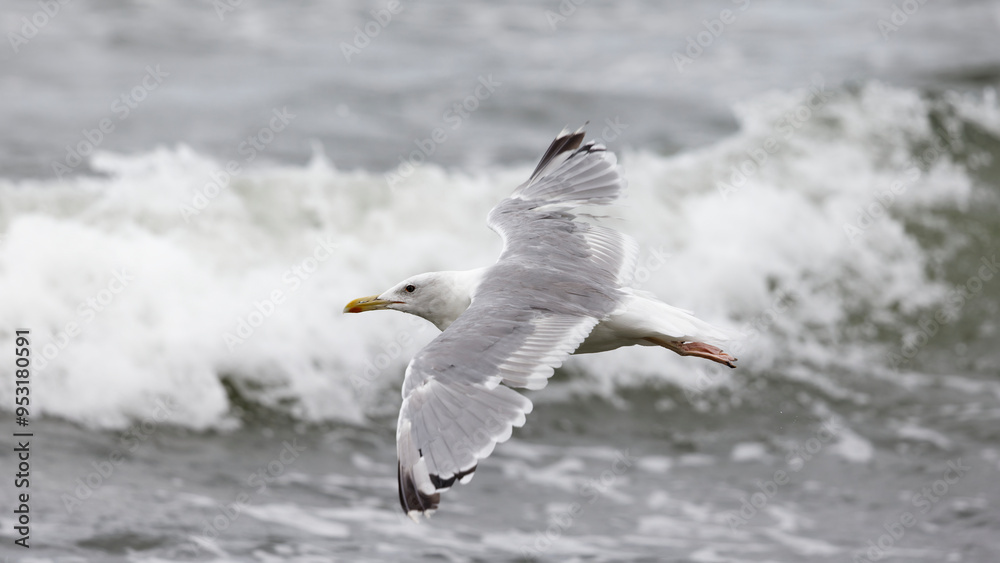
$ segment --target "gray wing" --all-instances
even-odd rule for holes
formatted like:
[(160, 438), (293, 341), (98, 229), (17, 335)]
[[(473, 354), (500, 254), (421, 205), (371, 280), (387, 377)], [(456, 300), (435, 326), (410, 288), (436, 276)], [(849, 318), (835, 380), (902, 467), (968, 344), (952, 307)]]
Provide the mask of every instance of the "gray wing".
[(570, 211), (580, 204), (607, 204), (617, 199), (626, 185), (613, 154), (593, 142), (582, 146), (583, 131), (561, 134), (550, 147), (529, 180), (490, 212), (488, 223), (505, 241), (498, 263), (487, 272), (473, 296), (472, 304), (452, 325), (416, 355), (406, 370), (397, 433), (399, 495), (403, 511), (412, 516), (436, 509), (442, 491), (471, 478), (479, 460), (489, 455), (497, 443), (508, 440), (514, 427), (522, 425), (533, 404), (511, 387), (541, 389), (553, 372), (624, 298), (620, 288), (630, 282), (638, 249), (632, 240), (613, 230), (579, 221)]

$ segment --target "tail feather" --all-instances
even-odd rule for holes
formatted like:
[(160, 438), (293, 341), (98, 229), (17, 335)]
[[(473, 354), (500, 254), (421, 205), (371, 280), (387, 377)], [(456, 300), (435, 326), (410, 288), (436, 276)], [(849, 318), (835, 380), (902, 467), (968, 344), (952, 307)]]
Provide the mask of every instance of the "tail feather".
[(649, 324), (648, 329), (662, 339), (674, 341), (705, 341), (717, 343), (723, 343), (739, 339), (741, 335), (736, 332), (716, 326), (697, 317), (690, 311), (667, 304), (647, 292), (632, 290), (634, 301), (630, 302), (629, 309), (633, 309), (645, 323)]

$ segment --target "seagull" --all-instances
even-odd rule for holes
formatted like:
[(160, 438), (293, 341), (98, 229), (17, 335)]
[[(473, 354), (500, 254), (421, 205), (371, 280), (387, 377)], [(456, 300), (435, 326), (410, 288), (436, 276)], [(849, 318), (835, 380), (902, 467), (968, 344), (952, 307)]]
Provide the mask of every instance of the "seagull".
[(496, 264), (475, 270), (422, 273), (402, 281), (383, 293), (350, 301), (343, 310), (347, 313), (393, 309), (425, 318), (443, 332), (418, 352), (406, 368), (397, 428), (398, 488), (401, 509), (415, 521), (436, 511), (442, 494), (456, 483), (469, 483), (479, 462), (511, 436), (513, 427), (521, 427), (533, 405), (529, 399), (514, 389), (541, 390), (554, 371), (572, 354), (594, 353), (631, 345), (661, 346), (678, 354), (710, 360), (733, 368), (737, 359), (705, 341), (724, 342), (731, 334), (657, 299), (654, 295), (631, 287), (639, 248), (633, 239), (613, 229), (581, 220), (572, 210), (583, 205), (607, 205), (620, 198), (627, 184), (615, 155), (593, 140), (584, 144), (583, 128), (573, 132), (564, 129), (552, 142), (528, 180), (488, 213), (488, 226), (502, 237), (503, 248)]

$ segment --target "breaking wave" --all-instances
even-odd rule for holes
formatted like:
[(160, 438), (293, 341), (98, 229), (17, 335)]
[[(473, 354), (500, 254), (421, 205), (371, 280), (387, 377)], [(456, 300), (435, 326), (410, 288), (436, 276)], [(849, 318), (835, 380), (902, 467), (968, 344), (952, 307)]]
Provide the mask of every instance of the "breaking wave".
[[(446, 170), (429, 163), (417, 166), (389, 185), (386, 171), (340, 170), (319, 149), (305, 166), (234, 166), (180, 146), (138, 154), (95, 153), (89, 164), (98, 176), (0, 182), (0, 331), (8, 341), (15, 328), (31, 328), (35, 361), (32, 393), (41, 412), (95, 427), (120, 427), (147, 416), (166, 400), (173, 423), (197, 429), (231, 427), (253, 408), (302, 421), (343, 421), (360, 424), (398, 406), (398, 385), (408, 358), (437, 332), (429, 323), (399, 314), (341, 315), (349, 299), (382, 291), (403, 277), (423, 271), (479, 267), (494, 260), (501, 243), (484, 225), (487, 211), (526, 177), (534, 163), (480, 170)], [(717, 143), (666, 156), (614, 145), (630, 181), (629, 196), (606, 222), (633, 235), (643, 247), (637, 279), (641, 287), (714, 323), (741, 330), (745, 337), (730, 347), (740, 358), (740, 373), (804, 381), (827, 394), (844, 390), (829, 374), (847, 371), (890, 379), (934, 369), (934, 350), (972, 347), (992, 334), (1000, 284), (991, 282), (1000, 222), (997, 206), (1000, 107), (993, 93), (932, 95), (875, 83), (832, 91), (772, 92), (734, 108), (740, 130)], [(628, 349), (570, 360), (579, 387), (602, 393), (653, 382), (686, 387), (707, 367), (654, 349)], [(3, 409), (12, 404), (13, 382), (0, 383)]]

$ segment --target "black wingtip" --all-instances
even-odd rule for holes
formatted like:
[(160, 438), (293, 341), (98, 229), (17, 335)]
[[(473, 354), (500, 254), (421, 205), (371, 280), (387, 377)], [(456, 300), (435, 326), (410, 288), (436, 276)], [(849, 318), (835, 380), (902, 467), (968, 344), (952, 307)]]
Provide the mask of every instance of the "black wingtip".
[(585, 132), (582, 127), (574, 132), (569, 132), (565, 130), (556, 137), (547, 150), (532, 173), (530, 178), (534, 179), (542, 169), (558, 155), (562, 153), (574, 150), (580, 147), (585, 136)]
[(428, 495), (420, 491), (417, 487), (413, 478), (412, 473), (408, 472), (404, 473), (402, 465), (398, 464), (398, 469), (397, 474), (399, 498), (403, 512), (412, 518), (414, 513), (423, 513), (437, 509), (440, 499), (440, 493), (436, 493)]
[[(429, 514), (438, 508), (440, 500), (440, 491), (429, 496), (418, 489), (411, 473), (403, 471), (401, 464), (397, 464), (398, 490), (401, 507), (406, 514), (415, 520), (415, 516), (419, 514)], [(444, 479), (434, 473), (429, 475), (431, 482), (438, 491), (445, 490), (451, 487), (456, 481), (463, 482), (464, 478), (471, 475), (475, 472), (477, 465), (473, 465), (472, 467)]]
[(439, 475), (433, 474), (429, 475), (431, 481), (437, 490), (445, 490), (453, 486), (456, 481), (462, 482), (465, 477), (473, 474), (477, 467), (477, 465), (473, 465), (472, 467), (464, 471), (460, 471), (448, 478), (442, 479)]

